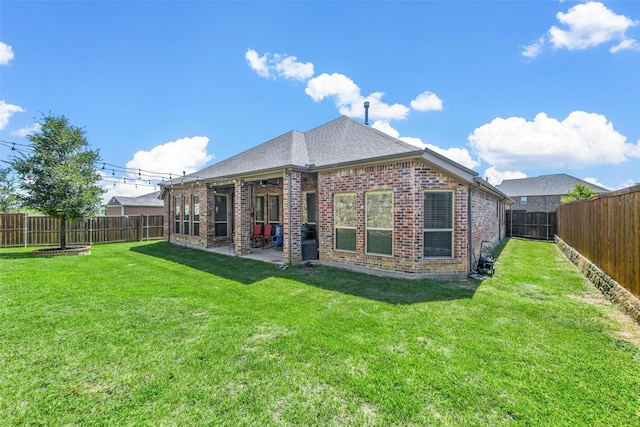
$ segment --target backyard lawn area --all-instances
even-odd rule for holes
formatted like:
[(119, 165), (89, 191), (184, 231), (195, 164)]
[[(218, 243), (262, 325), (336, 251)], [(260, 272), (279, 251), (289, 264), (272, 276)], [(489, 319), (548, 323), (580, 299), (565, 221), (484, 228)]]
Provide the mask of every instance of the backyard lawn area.
[(640, 329), (599, 294), (551, 243), (511, 239), (501, 246), (495, 276), (484, 280), (439, 281), (390, 279), (321, 266), (295, 266), (281, 271), (273, 265), (157, 242), (96, 245), (88, 257), (32, 257), (30, 248), (0, 249), (0, 425), (231, 425), (373, 425), (500, 426), (504, 425), (559, 426), (640, 426)]

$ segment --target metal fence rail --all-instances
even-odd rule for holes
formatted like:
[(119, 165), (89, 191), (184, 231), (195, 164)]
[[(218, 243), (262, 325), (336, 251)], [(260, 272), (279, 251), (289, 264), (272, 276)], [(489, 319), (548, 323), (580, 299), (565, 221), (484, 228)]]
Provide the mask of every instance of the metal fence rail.
[[(77, 222), (67, 222), (66, 241), (68, 245), (81, 244), (92, 244), (163, 239), (164, 215), (136, 215), (134, 216), (101, 216)], [(19, 212), (18, 214), (0, 214), (0, 247), (37, 246), (56, 245), (60, 243), (60, 220), (44, 216), (31, 216)]]

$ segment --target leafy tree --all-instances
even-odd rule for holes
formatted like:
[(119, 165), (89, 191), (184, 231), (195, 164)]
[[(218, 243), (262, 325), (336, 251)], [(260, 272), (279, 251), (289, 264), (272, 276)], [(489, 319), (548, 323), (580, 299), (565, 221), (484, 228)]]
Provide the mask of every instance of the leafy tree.
[(0, 213), (15, 212), (20, 208), (20, 198), (17, 189), (16, 177), (12, 172), (12, 168), (8, 167), (4, 168), (0, 167)]
[(99, 159), (99, 150), (91, 151), (83, 129), (71, 125), (65, 116), (55, 116), (51, 113), (41, 119), (39, 130), (27, 137), (32, 144), (30, 154), (22, 154), (12, 162), (20, 180), (20, 186), (25, 193), (23, 201), (26, 207), (36, 209), (48, 216), (60, 219), (60, 249), (66, 249), (66, 221), (78, 221), (93, 216), (99, 211), (100, 197), (104, 190), (96, 184), (100, 181), (100, 176), (93, 166)]
[(586, 199), (596, 194), (594, 190), (587, 186), (582, 184), (576, 184), (574, 188), (569, 191), (567, 195), (562, 197), (561, 200), (562, 203), (568, 203), (573, 201)]

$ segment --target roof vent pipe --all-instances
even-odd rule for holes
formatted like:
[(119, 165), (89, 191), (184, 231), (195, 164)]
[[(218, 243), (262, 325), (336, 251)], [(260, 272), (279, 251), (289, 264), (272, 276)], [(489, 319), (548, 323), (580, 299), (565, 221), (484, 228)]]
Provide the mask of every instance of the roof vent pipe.
[(369, 104), (370, 106), (369, 101), (365, 101), (364, 103), (365, 115), (365, 120), (364, 124), (368, 126), (369, 125), (368, 120), (368, 114)]

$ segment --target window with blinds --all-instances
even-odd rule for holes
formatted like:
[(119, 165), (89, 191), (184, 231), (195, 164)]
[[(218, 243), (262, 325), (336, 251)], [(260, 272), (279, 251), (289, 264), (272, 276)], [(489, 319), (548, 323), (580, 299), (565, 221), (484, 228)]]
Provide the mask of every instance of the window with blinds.
[(453, 257), (453, 245), (454, 241), (453, 237), (454, 227), (454, 202), (453, 191), (424, 191), (424, 257)]

